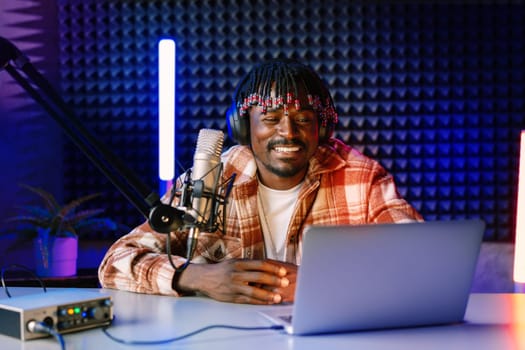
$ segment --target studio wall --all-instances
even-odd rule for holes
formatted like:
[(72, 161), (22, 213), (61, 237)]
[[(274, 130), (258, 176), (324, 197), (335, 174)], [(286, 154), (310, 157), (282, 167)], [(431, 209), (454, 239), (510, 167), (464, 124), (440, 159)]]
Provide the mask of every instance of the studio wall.
[[(388, 2), (312, 1), (308, 2), (243, 0), (203, 1), (129, 1), (59, 0), (56, 5), (59, 83), (63, 96), (86, 126), (155, 190), (157, 183), (157, 40), (167, 35), (177, 41), (177, 159), (183, 169), (190, 166), (198, 130), (204, 127), (226, 130), (224, 115), (236, 83), (254, 64), (272, 57), (291, 57), (312, 65), (330, 85), (340, 116), (336, 136), (382, 163), (396, 177), (400, 192), (416, 206), (427, 220), (480, 217), (487, 222), (486, 241), (512, 241), (514, 235), (518, 140), (520, 130), (525, 128), (525, 7), (522, 2)], [(103, 190), (108, 214), (132, 227), (143, 218), (76, 148), (66, 141), (60, 163), (65, 198)], [(96, 234), (93, 239), (117, 237), (125, 232)], [(34, 42), (31, 36), (17, 36), (16, 43)], [(26, 156), (39, 154), (41, 148), (22, 152)], [(8, 26), (21, 27), (20, 22)], [(58, 135), (56, 145), (62, 145)]]

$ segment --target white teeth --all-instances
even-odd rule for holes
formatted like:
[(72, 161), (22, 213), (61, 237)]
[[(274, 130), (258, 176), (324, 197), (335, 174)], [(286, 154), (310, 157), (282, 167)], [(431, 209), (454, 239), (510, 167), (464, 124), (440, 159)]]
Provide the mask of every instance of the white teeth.
[(294, 146), (296, 147), (286, 147), (280, 146), (282, 147), (274, 147), (275, 151), (280, 152), (296, 152), (300, 150), (300, 147)]

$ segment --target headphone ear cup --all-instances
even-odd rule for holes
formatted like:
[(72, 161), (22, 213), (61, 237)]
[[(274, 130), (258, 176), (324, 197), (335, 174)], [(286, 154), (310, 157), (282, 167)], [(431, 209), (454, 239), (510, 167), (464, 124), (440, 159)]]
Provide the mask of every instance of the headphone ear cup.
[(250, 141), (249, 122), (248, 117), (242, 117), (239, 115), (237, 107), (235, 102), (233, 102), (226, 112), (226, 116), (228, 128), (228, 132), (230, 137), (237, 142), (242, 145), (249, 145)]

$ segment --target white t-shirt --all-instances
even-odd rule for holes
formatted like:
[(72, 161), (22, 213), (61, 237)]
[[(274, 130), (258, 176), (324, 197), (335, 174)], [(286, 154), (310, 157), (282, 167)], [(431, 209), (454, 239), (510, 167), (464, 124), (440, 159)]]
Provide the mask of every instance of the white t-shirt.
[(275, 190), (263, 185), (259, 181), (258, 194), (258, 210), (263, 232), (265, 245), (266, 257), (272, 259), (284, 261), (285, 246), (287, 232), (291, 217), (293, 213), (300, 189), (302, 183), (288, 190)]

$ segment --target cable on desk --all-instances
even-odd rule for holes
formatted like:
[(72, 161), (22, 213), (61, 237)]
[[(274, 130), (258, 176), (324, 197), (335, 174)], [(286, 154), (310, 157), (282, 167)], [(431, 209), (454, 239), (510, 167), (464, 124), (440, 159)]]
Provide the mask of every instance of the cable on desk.
[(42, 287), (44, 292), (48, 292), (45, 285), (41, 278), (30, 269), (22, 265), (17, 264), (13, 264), (11, 265), (2, 267), (1, 274), (1, 283), (3, 288), (4, 288), (6, 295), (11, 299), (11, 295), (5, 282), (5, 277), (4, 279), (5, 272), (6, 270), (15, 269), (15, 268), (23, 270), (30, 273), (39, 283), (41, 287)]
[(60, 334), (51, 327), (43, 322), (38, 322), (35, 320), (33, 320), (28, 322), (27, 326), (27, 330), (32, 333), (39, 333), (48, 334), (54, 337), (59, 343), (62, 350), (66, 349), (64, 340), (62, 335)]
[(102, 330), (104, 334), (114, 341), (121, 344), (128, 345), (160, 345), (178, 341), (188, 338), (212, 329), (218, 329), (220, 328), (225, 329), (249, 331), (260, 330), (281, 330), (285, 328), (280, 325), (276, 325), (260, 327), (247, 327), (241, 326), (223, 325), (217, 324), (219, 325), (210, 325), (182, 335), (177, 337), (158, 340), (131, 340), (121, 339), (116, 337), (108, 332), (108, 327), (104, 327)]

